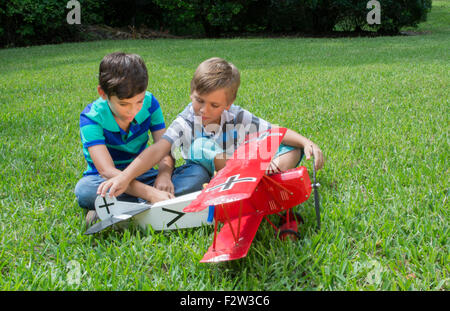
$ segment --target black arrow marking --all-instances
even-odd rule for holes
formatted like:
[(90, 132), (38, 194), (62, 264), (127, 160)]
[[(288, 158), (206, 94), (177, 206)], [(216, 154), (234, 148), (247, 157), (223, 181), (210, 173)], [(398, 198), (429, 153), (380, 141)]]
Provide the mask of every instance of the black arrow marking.
[(165, 208), (162, 208), (162, 210), (168, 212), (173, 213), (179, 215), (177, 216), (167, 224), (167, 227), (169, 227), (174, 223), (180, 219), (181, 217), (185, 215), (185, 213), (180, 212)]

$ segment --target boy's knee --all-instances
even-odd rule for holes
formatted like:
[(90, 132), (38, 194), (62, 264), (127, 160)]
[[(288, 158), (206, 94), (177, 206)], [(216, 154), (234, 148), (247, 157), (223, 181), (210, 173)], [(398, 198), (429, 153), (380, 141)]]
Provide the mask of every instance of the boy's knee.
[(293, 148), (289, 146), (289, 148), (285, 148), (283, 153), (274, 158), (272, 161), (275, 167), (281, 171), (283, 171), (291, 169), (297, 167), (300, 163), (302, 159), (303, 155), (303, 150), (298, 148)]
[(88, 179), (84, 176), (83, 178), (79, 180), (75, 188), (75, 195), (77, 199), (79, 206), (82, 208), (90, 210), (94, 210), (95, 208), (95, 202), (97, 195), (97, 193), (96, 193), (98, 185), (94, 184)]
[(191, 145), (190, 152), (190, 156), (192, 160), (198, 160), (206, 158), (207, 159), (212, 159), (219, 153), (223, 153), (223, 149), (213, 140), (205, 137), (201, 137), (194, 140)]
[(207, 169), (201, 165), (196, 164), (192, 164), (193, 174), (197, 177), (198, 181), (196, 182), (197, 186), (200, 185), (199, 190), (202, 189), (202, 185), (209, 182), (211, 178), (211, 175)]
[(208, 172), (210, 176), (213, 175), (215, 168), (214, 163), (214, 159), (216, 155), (224, 152), (223, 150), (214, 140), (203, 137), (194, 140), (191, 145), (190, 152), (190, 160), (204, 167)]
[(89, 191), (85, 191), (85, 189), (80, 188), (76, 188), (75, 190), (75, 194), (78, 203), (81, 208), (92, 210), (95, 209), (95, 199)]
[(175, 191), (175, 196), (179, 196), (185, 194), (201, 190), (203, 189), (203, 184), (208, 183), (211, 178), (209, 173), (206, 168), (199, 164), (191, 162), (182, 166), (179, 172), (177, 172), (177, 176), (174, 181)]

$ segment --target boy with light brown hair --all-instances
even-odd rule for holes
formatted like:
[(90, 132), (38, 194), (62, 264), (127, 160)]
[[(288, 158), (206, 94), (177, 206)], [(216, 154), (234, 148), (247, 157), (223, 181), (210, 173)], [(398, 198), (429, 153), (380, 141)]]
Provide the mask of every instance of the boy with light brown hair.
[[(96, 192), (104, 197), (109, 189), (109, 196), (119, 196), (134, 178), (146, 171), (171, 151), (173, 155), (177, 149), (181, 147), (181, 154), (187, 163), (193, 162), (201, 165), (206, 168), (211, 176), (226, 165), (226, 161), (230, 158), (248, 134), (264, 131), (271, 128), (272, 124), (255, 116), (246, 110), (233, 104), (235, 100), (240, 83), (240, 74), (237, 68), (232, 64), (223, 59), (215, 57), (202, 62), (195, 71), (191, 84), (190, 97), (192, 101), (172, 123), (160, 140), (145, 150), (120, 174), (102, 183)], [(281, 171), (297, 167), (304, 154), (307, 160), (314, 155), (316, 169), (322, 168), (324, 161), (322, 152), (316, 144), (294, 131), (288, 129), (282, 141), (280, 146), (269, 167), (268, 172)]]

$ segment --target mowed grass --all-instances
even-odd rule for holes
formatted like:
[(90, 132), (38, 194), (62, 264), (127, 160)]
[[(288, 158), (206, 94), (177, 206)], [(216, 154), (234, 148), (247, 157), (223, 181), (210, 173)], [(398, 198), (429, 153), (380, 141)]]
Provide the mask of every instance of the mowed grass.
[[(0, 290), (11, 290), (449, 290), (449, 284), (449, 138), (450, 32), (449, 23), (450, 4), (445, 1), (434, 1), (428, 21), (419, 26), (422, 35), (372, 38), (315, 38), (105, 41), (0, 50), (0, 263)], [(119, 50), (141, 54), (150, 72), (149, 89), (160, 101), (168, 125), (189, 102), (189, 83), (196, 66), (209, 57), (220, 56), (236, 64), (241, 71), (242, 82), (236, 103), (271, 122), (293, 129), (316, 142), (324, 152), (327, 162), (317, 177), (321, 184), (322, 228), (317, 232), (312, 199), (295, 209), (305, 218), (301, 240), (284, 242), (275, 239), (273, 230), (266, 222), (262, 223), (246, 258), (236, 261), (217, 264), (200, 264), (199, 260), (212, 242), (213, 228), (207, 227), (167, 232), (143, 231), (134, 225), (123, 231), (110, 230), (94, 236), (85, 236), (84, 214), (77, 204), (73, 190), (86, 165), (82, 154), (78, 123), (81, 110), (98, 96), (96, 92), (98, 65), (104, 54)], [(311, 171), (311, 162), (303, 162), (308, 167)]]

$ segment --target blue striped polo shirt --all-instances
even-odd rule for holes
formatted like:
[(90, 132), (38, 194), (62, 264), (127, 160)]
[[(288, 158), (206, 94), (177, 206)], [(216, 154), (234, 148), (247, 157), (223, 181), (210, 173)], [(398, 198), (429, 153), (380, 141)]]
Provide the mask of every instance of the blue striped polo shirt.
[(161, 108), (158, 101), (150, 92), (146, 92), (142, 107), (131, 123), (128, 133), (119, 127), (108, 105), (107, 100), (102, 99), (101, 97), (87, 106), (80, 115), (80, 131), (83, 148), (83, 153), (87, 163), (87, 169), (82, 175), (88, 175), (99, 174), (87, 149), (92, 146), (102, 144), (106, 146), (114, 162), (115, 167), (122, 170), (126, 168), (147, 146), (149, 138), (149, 131), (154, 132), (165, 128), (165, 124)]

